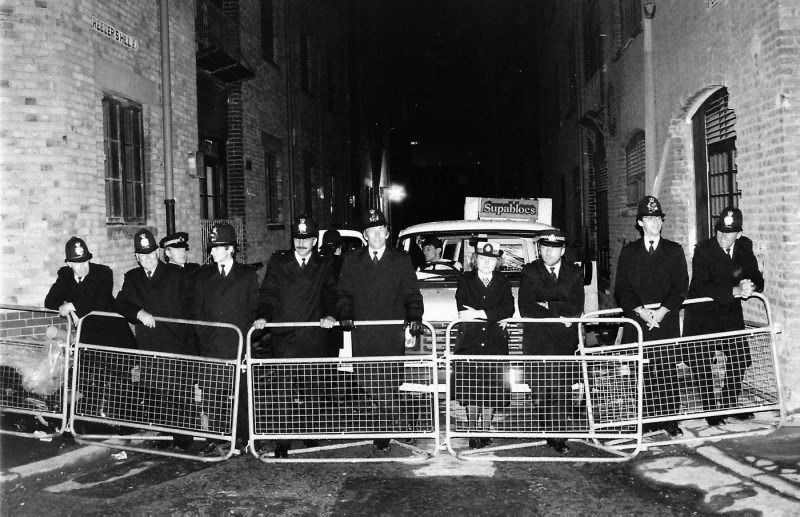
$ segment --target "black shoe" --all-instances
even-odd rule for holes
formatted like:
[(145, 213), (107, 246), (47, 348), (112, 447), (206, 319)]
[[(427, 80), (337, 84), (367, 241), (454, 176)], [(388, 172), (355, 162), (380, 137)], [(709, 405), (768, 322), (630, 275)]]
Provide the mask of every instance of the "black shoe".
[(547, 439), (547, 445), (557, 452), (562, 454), (566, 454), (570, 452), (570, 450), (565, 439)]
[(387, 452), (390, 448), (390, 440), (388, 439), (375, 439), (373, 443), (377, 450), (383, 452)]
[(400, 442), (408, 445), (412, 445), (416, 443), (417, 442), (417, 438), (404, 438), (399, 440)]
[(191, 436), (182, 435), (178, 436), (173, 436), (173, 439), (170, 445), (175, 449), (185, 451), (191, 447), (193, 443), (193, 437)]
[(304, 446), (308, 448), (318, 447), (321, 445), (320, 444), (319, 440), (307, 439), (309, 440), (303, 440), (303, 442)]
[(676, 422), (672, 422), (664, 425), (663, 429), (667, 432), (667, 434), (671, 437), (683, 436), (683, 432), (680, 428)]
[(287, 444), (276, 444), (274, 452), (274, 458), (288, 458), (288, 452), (291, 447)]
[(709, 426), (718, 426), (723, 425), (727, 422), (725, 422), (725, 418), (721, 416), (711, 416), (706, 418), (706, 421)]
[(159, 440), (155, 442), (153, 447), (156, 449), (162, 450), (166, 449), (171, 448), (173, 444), (171, 441), (165, 440)]
[(746, 412), (744, 413), (740, 413), (731, 415), (734, 419), (742, 421), (752, 419), (755, 417), (754, 413), (750, 412)]
[(481, 447), (487, 447), (492, 445), (493, 441), (491, 438), (485, 437), (484, 438), (480, 438)]
[(474, 449), (478, 449), (483, 448), (483, 444), (479, 438), (473, 438), (469, 439), (469, 448)]

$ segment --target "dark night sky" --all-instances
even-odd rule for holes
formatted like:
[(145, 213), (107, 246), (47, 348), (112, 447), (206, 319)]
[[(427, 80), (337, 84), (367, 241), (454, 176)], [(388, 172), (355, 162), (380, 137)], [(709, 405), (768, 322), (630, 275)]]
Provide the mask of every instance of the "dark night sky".
[[(392, 148), (391, 168), (392, 180), (405, 185), (409, 198), (393, 209), (395, 228), (430, 220), (462, 218), (465, 195), (511, 195), (510, 190), (501, 192), (505, 186), (490, 182), (494, 172), (505, 169), (506, 153), (498, 153), (497, 139), (502, 137), (502, 128), (498, 129), (497, 97), (510, 81), (518, 81), (519, 71), (531, 50), (520, 49), (519, 41), (527, 20), (522, 0), (355, 0), (356, 8), (366, 16), (360, 19), (374, 21), (373, 40), (366, 43), (378, 47), (382, 63), (375, 72), (380, 78), (373, 83), (390, 107)], [(420, 142), (417, 146), (409, 146), (410, 141)]]

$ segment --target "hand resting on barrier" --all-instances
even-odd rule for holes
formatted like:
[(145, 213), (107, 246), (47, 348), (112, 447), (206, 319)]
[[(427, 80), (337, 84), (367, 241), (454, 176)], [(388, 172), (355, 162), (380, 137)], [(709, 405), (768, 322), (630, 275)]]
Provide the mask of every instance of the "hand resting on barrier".
[(321, 319), (320, 320), (320, 327), (326, 329), (334, 328), (333, 327), (336, 322), (335, 318), (334, 318), (330, 316), (327, 316)]
[(350, 332), (354, 330), (356, 328), (352, 319), (342, 319), (344, 320), (340, 320), (340, 328), (345, 332)]
[(155, 318), (149, 313), (141, 309), (137, 314), (137, 319), (142, 322), (145, 326), (150, 328), (154, 328), (156, 324)]
[(265, 318), (262, 318), (255, 320), (253, 324), (253, 327), (258, 330), (264, 329), (268, 323)]

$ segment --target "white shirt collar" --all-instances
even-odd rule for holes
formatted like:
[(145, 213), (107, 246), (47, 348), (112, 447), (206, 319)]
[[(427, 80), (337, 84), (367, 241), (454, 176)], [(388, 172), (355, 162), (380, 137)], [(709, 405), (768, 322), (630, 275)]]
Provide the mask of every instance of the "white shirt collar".
[(311, 253), (307, 256), (303, 257), (298, 254), (296, 250), (294, 253), (296, 261), (301, 267), (304, 259), (307, 265), (310, 261)]
[(217, 268), (219, 272), (221, 267), (221, 266), (225, 266), (225, 268), (226, 274), (231, 272), (232, 266), (234, 262), (233, 258), (232, 257), (230, 258), (217, 264)]
[(549, 266), (545, 264), (545, 266), (548, 272), (553, 268), (553, 272), (558, 276), (560, 272), (560, 268), (563, 260), (559, 260), (557, 263), (552, 266)]
[(386, 249), (385, 245), (379, 249), (376, 250), (371, 248), (368, 248), (369, 252), (369, 256), (371, 260), (375, 255), (375, 252), (377, 252), (377, 256), (379, 260), (381, 259)]
[(651, 239), (653, 242), (652, 246), (653, 244), (654, 249), (658, 249), (658, 248), (660, 241), (660, 236), (657, 237), (652, 239), (645, 236), (643, 238), (646, 251), (647, 250), (649, 250)]

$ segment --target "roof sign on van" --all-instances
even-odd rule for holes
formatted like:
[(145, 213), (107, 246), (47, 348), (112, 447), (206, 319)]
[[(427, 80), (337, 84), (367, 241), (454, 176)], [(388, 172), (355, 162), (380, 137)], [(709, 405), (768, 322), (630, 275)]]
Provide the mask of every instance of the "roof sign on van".
[(543, 198), (516, 199), (500, 198), (485, 198), (467, 197), (465, 201), (465, 219), (496, 220), (538, 222), (545, 224), (551, 224), (552, 200)]

